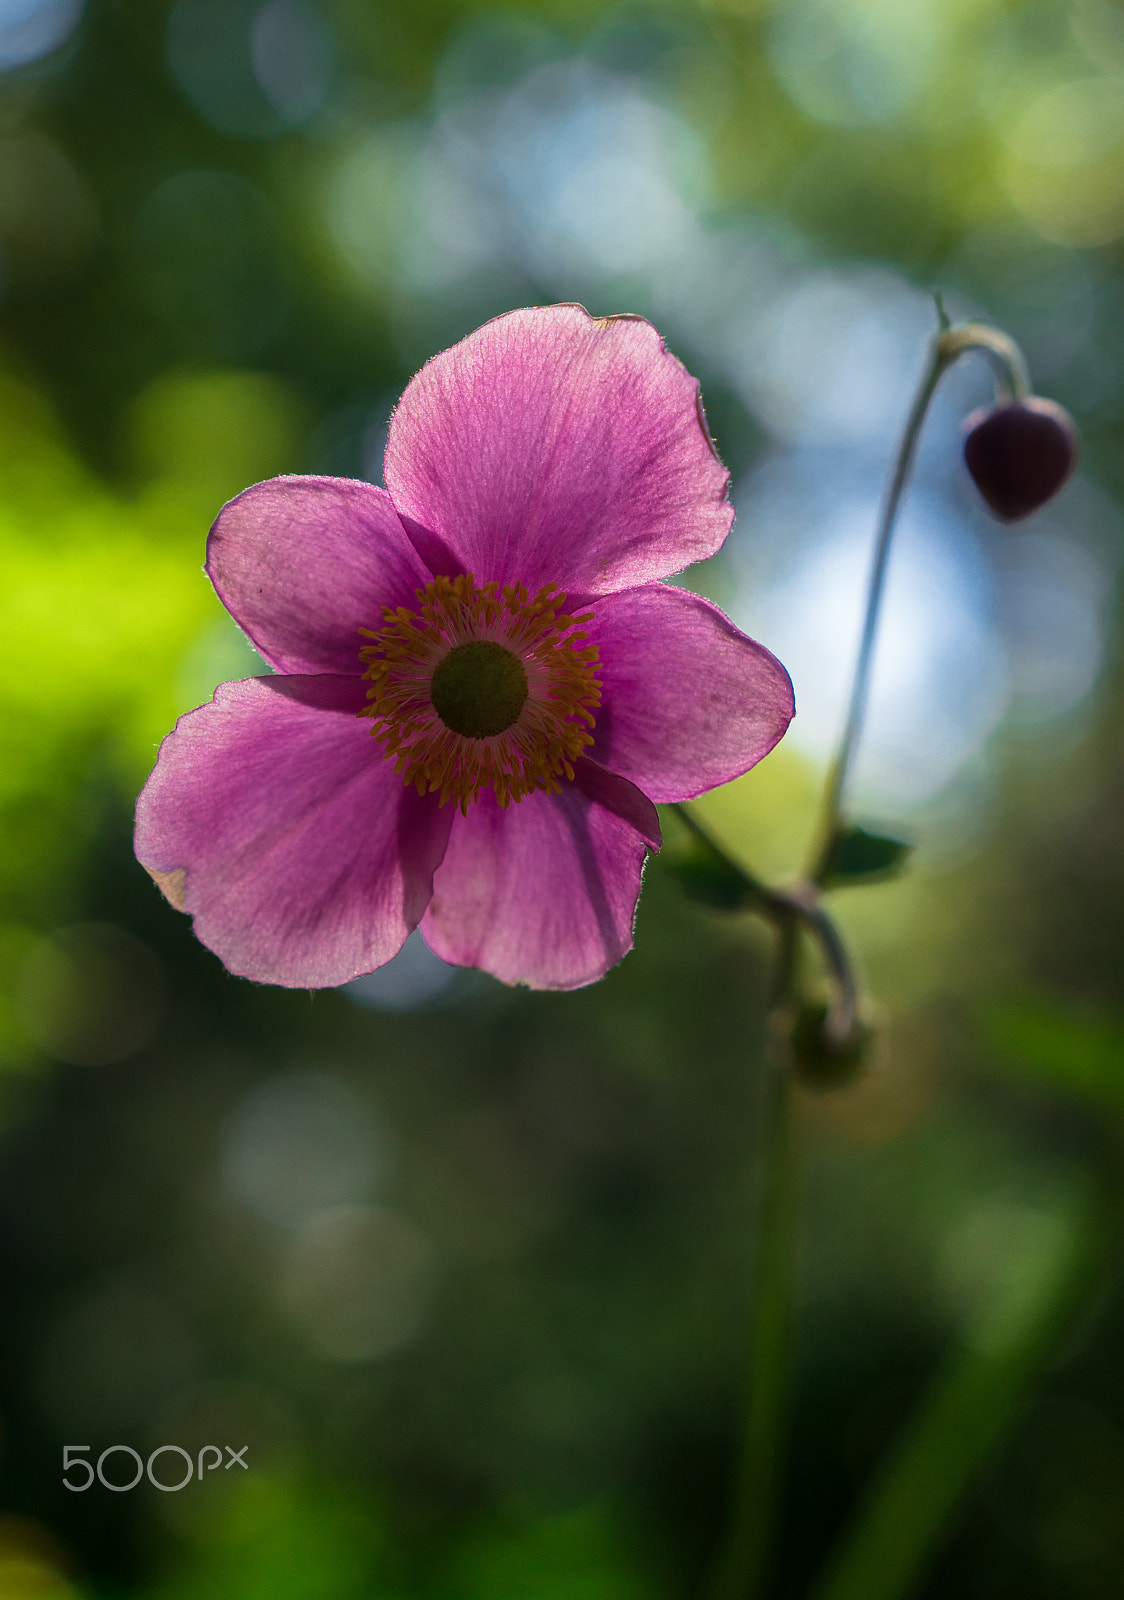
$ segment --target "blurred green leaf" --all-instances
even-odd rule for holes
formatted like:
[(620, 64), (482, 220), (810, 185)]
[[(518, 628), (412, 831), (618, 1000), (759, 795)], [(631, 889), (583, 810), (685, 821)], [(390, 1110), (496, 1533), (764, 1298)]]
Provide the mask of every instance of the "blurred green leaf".
[(850, 883), (881, 881), (897, 876), (903, 869), (905, 862), (913, 847), (905, 841), (872, 833), (855, 824), (838, 833), (833, 841), (822, 882), (825, 887), (835, 887)]
[(635, 1568), (610, 1522), (596, 1507), (571, 1512), (517, 1531), (488, 1533), (469, 1541), (457, 1554), (441, 1586), (442, 1600), (647, 1600), (652, 1587)]
[(1077, 1016), (1042, 1004), (1012, 1004), (990, 1008), (983, 1020), (983, 1033), (994, 1051), (999, 1065), (1052, 1089), (1118, 1113), (1124, 1112), (1124, 1024), (1109, 1019)]
[(902, 1442), (873, 1482), (822, 1583), (813, 1590), (814, 1600), (899, 1600), (914, 1587), (966, 1485), (1011, 1420), (1028, 1385), (1044, 1369), (1082, 1311), (1110, 1253), (1117, 1229), (1110, 1225), (1105, 1202), (1088, 1198), (1043, 1217), (1008, 1257), (1001, 1282), (961, 1348), (954, 1352), (919, 1406)]
[(760, 892), (759, 884), (750, 875), (701, 838), (694, 837), (683, 848), (669, 858), (670, 869), (684, 891), (691, 899), (715, 909), (730, 911), (744, 910), (754, 904)]
[(206, 1600), (227, 1595), (244, 1600), (397, 1600), (397, 1587), (384, 1581), (380, 1568), (388, 1561), (386, 1532), (377, 1508), (360, 1504), (330, 1486), (290, 1483), (260, 1472), (255, 1478), (217, 1486), (186, 1527), (191, 1542), (176, 1569), (147, 1592), (146, 1600)]

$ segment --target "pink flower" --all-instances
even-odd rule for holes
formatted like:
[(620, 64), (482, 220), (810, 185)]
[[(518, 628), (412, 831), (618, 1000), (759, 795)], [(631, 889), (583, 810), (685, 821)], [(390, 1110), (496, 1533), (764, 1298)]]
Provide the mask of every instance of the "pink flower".
[(729, 531), (728, 476), (709, 442), (696, 383), (640, 317), (591, 318), (581, 307), (564, 305), (505, 314), (430, 361), (408, 386), (392, 421), (384, 465), (388, 492), (361, 481), (289, 475), (249, 488), (221, 510), (208, 540), (207, 570), (221, 600), (277, 674), (221, 685), (212, 702), (178, 720), (137, 803), (136, 854), (173, 904), (194, 916), (196, 934), (237, 975), (292, 987), (332, 987), (391, 960), (416, 925), (439, 957), (537, 988), (576, 988), (600, 977), (629, 950), (645, 855), (661, 843), (654, 802), (687, 799), (747, 771), (776, 744), (794, 713), (786, 671), (706, 600), (658, 581), (719, 549)]

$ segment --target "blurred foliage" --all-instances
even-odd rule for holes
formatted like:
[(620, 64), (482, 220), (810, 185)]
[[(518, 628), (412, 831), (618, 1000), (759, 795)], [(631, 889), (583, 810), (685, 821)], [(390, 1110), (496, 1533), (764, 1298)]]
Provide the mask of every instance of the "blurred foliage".
[(839, 832), (832, 843), (823, 875), (823, 885), (828, 888), (864, 881), (880, 880), (895, 876), (903, 870), (910, 851), (910, 845), (900, 840), (877, 834), (856, 825)]
[(754, 879), (706, 838), (689, 833), (682, 844), (671, 846), (664, 863), (689, 897), (699, 903), (721, 911), (744, 911), (753, 906), (758, 897), (758, 886)]
[(985, 1036), (996, 1053), (997, 1062), (1046, 1088), (1091, 1105), (1093, 1109), (1118, 1114), (1124, 1109), (1124, 1026), (1117, 1020), (1074, 1015), (1037, 1003), (1001, 1007), (985, 1014)]
[[(946, 1545), (934, 1550), (918, 1594), (1092, 1600), (1119, 1592), (1124, 1451), (1120, 1291), (1065, 1347), (1006, 1447), (994, 1444), (1007, 1380), (1043, 1324), (1025, 1310), (984, 1358), (975, 1333), (1015, 1263), (1102, 1237), (1073, 1204), (1093, 1173), (1114, 1181), (1123, 1065), (1124, 866), (1118, 606), (1124, 202), (1124, 14), (1114, 0), (566, 0), (493, 6), (466, 0), (31, 0), (0, 16), (0, 1046), (3, 1075), (0, 1596), (207, 1600), (214, 1596), (477, 1600), (649, 1600), (700, 1593), (724, 1522), (737, 1438), (770, 941), (740, 905), (741, 881), (674, 837), (647, 874), (635, 953), (600, 986), (568, 997), (511, 993), (479, 976), (397, 966), (385, 983), (309, 999), (231, 980), (139, 873), (128, 849), (132, 800), (173, 718), (258, 662), (201, 575), (206, 527), (225, 497), (282, 470), (377, 476), (388, 413), (416, 365), (493, 313), (554, 298), (648, 313), (695, 372), (751, 537), (773, 467), (850, 503), (856, 461), (888, 457), (896, 410), (868, 437), (847, 434), (900, 335), (907, 367), (924, 325), (900, 317), (939, 285), (953, 313), (991, 316), (1021, 341), (1038, 382), (1077, 416), (1086, 472), (1030, 540), (1071, 534), (1096, 591), (1050, 670), (1095, 634), (1105, 646), (1061, 713), (1040, 712), (1029, 689), (928, 807), (861, 817), (841, 870), (849, 880), (894, 865), (898, 828), (919, 840), (906, 874), (839, 894), (837, 915), (865, 963), (876, 1029), (866, 1071), (840, 1091), (801, 1099), (807, 1162), (795, 1430), (775, 1594), (803, 1594), (914, 1405), (931, 1406), (933, 1452), (905, 1486), (932, 1500), (969, 1456), (983, 1468)], [(820, 772), (807, 748), (784, 746), (755, 772), (699, 802), (697, 813), (746, 872), (770, 880), (798, 872), (816, 823)], [(172, 1493), (64, 1490), (60, 1451), (75, 1440), (102, 1449), (249, 1443), (249, 1474)], [(757, 582), (736, 552), (686, 579), (736, 610)], [(1026, 613), (1034, 638), (1073, 597), (1049, 583)], [(950, 515), (968, 515), (949, 446), (936, 473)], [(1000, 579), (1017, 536), (979, 536)], [(949, 1388), (926, 1386), (950, 1347)], [(993, 625), (1015, 591), (996, 580)], [(784, 286), (808, 287), (801, 322)]]

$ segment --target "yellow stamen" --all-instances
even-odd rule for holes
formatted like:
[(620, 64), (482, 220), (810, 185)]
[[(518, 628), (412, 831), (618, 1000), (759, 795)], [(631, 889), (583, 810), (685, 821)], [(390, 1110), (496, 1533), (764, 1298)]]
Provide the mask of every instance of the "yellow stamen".
[[(575, 616), (562, 612), (567, 596), (551, 583), (530, 598), (522, 585), (476, 584), (468, 574), (454, 578), (438, 577), (417, 591), (417, 610), (386, 608), (381, 631), (359, 630), (370, 642), (359, 650), (372, 684), (362, 716), (373, 719), (372, 735), (385, 745), (405, 783), (458, 804), (463, 813), (482, 788), (491, 786), (501, 808), (538, 790), (556, 792), (574, 776), (573, 764), (590, 743), (601, 692), (597, 674), (598, 652), (580, 626), (593, 620), (593, 612)], [(446, 665), (434, 703), (433, 678), (443, 661)], [(462, 647), (487, 642), (493, 649), (467, 652)], [(439, 705), (461, 730), (443, 720)], [(462, 729), (489, 729), (477, 737)]]

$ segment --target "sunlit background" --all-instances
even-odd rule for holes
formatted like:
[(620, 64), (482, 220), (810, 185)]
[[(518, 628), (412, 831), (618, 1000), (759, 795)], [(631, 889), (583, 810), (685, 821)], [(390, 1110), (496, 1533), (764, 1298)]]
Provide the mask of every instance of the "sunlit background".
[[(849, 1090), (801, 1102), (808, 1140), (793, 1442), (776, 1594), (797, 1596), (945, 1349), (967, 1339), (1008, 1274), (1048, 1249), (1124, 1112), (1124, 765), (1117, 589), (1124, 552), (1124, 9), (1112, 0), (699, 0), (699, 4), (414, 0), (0, 0), (0, 1061), (3, 1065), (0, 1600), (686, 1600), (699, 1594), (725, 1519), (739, 1426), (769, 939), (764, 928), (690, 905), (663, 860), (649, 869), (633, 954), (600, 985), (572, 996), (529, 995), (442, 965), (415, 936), (388, 969), (311, 998), (230, 979), (131, 860), (131, 807), (164, 732), (222, 681), (261, 669), (200, 573), (207, 525), (229, 495), (281, 470), (379, 478), (388, 415), (415, 367), (492, 315), (555, 299), (646, 315), (702, 383), (712, 430), (734, 478), (738, 523), (723, 555), (686, 576), (789, 666), (799, 714), (781, 750), (699, 810), (754, 870), (781, 877), (799, 870), (843, 706), (880, 491), (942, 296), (950, 315), (995, 321), (1021, 342), (1038, 388), (1073, 410), (1085, 438), (1082, 470), (1051, 507), (1013, 529), (988, 521), (960, 465), (960, 421), (992, 393), (984, 362), (958, 366), (933, 407), (893, 560), (854, 809), (917, 847), (906, 878), (837, 895), (880, 1025), (872, 1069)], [(1124, 1552), (1124, 1301), (1110, 1289), (977, 1480), (918, 1594), (999, 1600), (1117, 1597)], [(248, 1451), (177, 1493), (122, 1487), (161, 1445), (167, 1484), (207, 1446)], [(63, 1446), (105, 1456), (107, 1486), (63, 1487)]]

